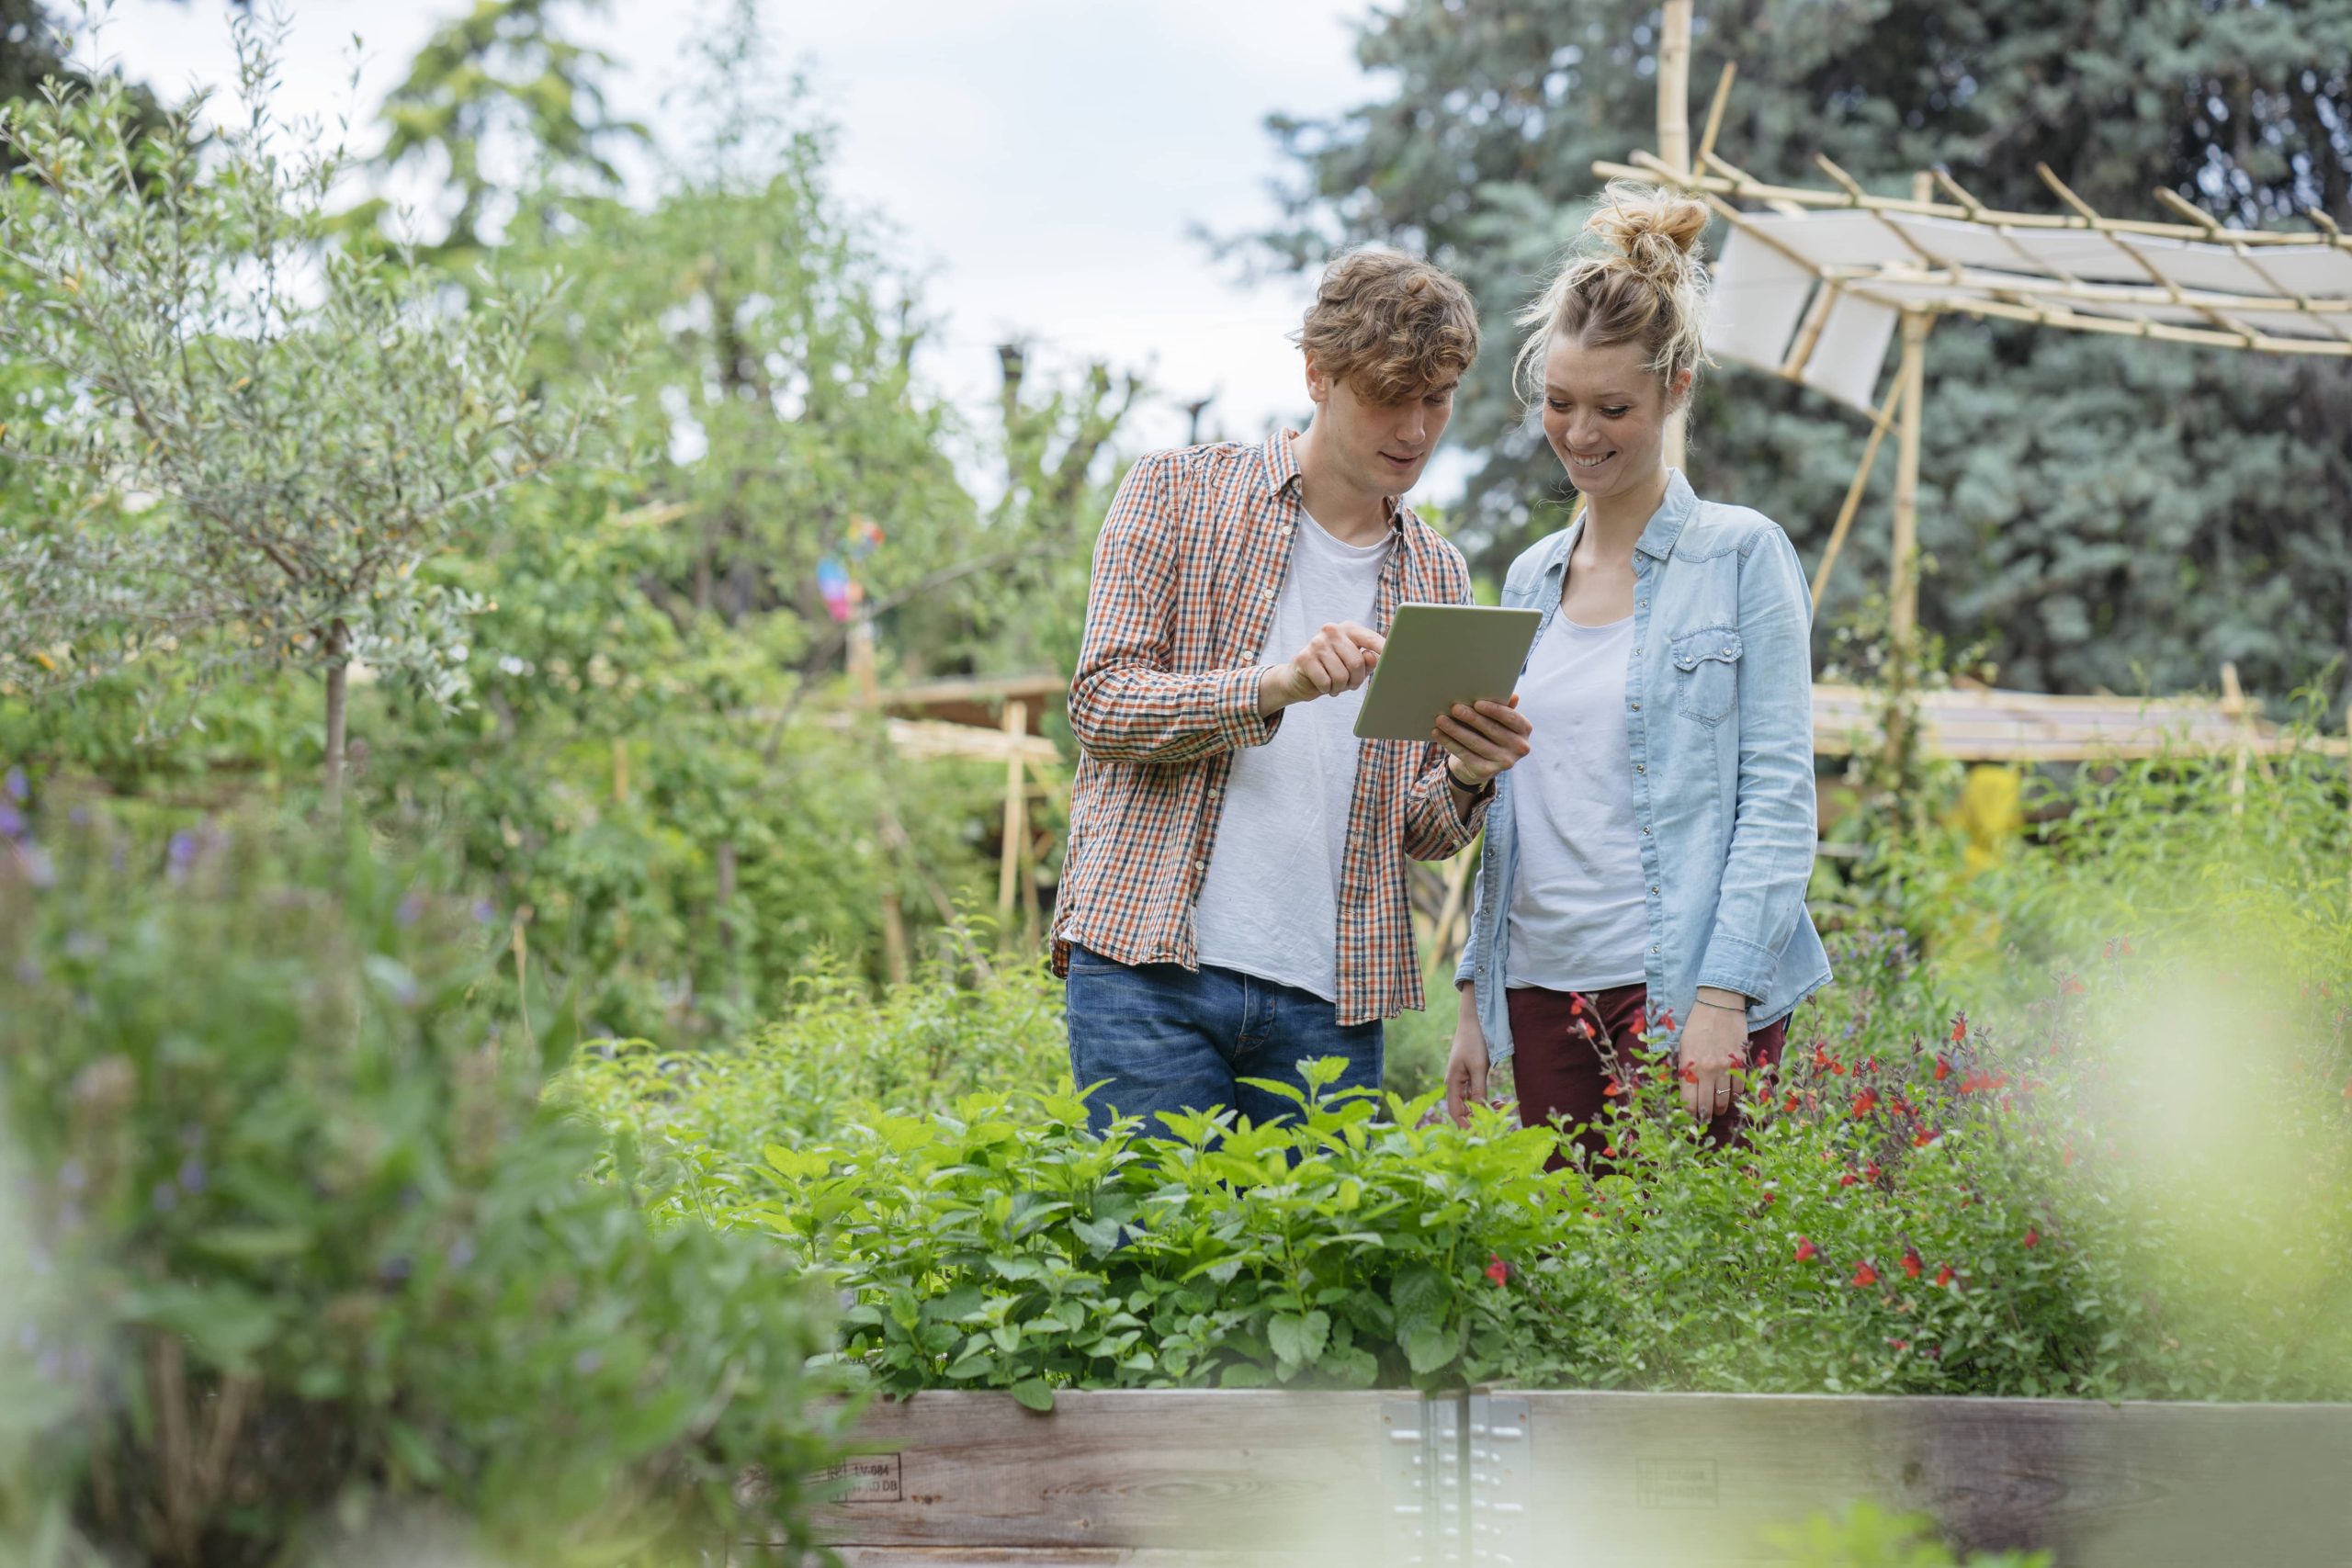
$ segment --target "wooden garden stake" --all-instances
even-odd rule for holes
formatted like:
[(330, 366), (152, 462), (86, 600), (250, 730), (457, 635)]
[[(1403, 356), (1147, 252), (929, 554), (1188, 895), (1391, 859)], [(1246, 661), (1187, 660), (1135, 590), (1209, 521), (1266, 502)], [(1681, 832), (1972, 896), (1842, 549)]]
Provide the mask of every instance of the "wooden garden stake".
[(2233, 750), (2233, 761), (2229, 789), (2232, 816), (2244, 816), (2250, 748), (2250, 727), (2248, 723), (2246, 705), (2234, 662), (2226, 660), (2222, 666), (2222, 710), (2235, 721), (2237, 739)]
[[(908, 944), (902, 908), (895, 883), (897, 850), (905, 836), (890, 808), (887, 792), (877, 792), (880, 840), (884, 849), (884, 865), (880, 886), (887, 975), (893, 984), (904, 984), (910, 976)], [(859, 698), (875, 738), (877, 755), (888, 769), (886, 719), (881, 708), (876, 678), (873, 630), (869, 613), (862, 604), (851, 625), (847, 643), (847, 663)]]
[(1016, 698), (1005, 703), (1001, 726), (1007, 742), (1005, 787), (998, 907), (1000, 952), (1009, 950), (1012, 941), (1012, 926), (1019, 879), (1026, 857), (1027, 818), (1023, 765), (1016, 745), (1027, 729), (1027, 704)]
[[(1905, 311), (1901, 317), (1902, 351), (1898, 458), (1890, 584), (1890, 637), (1905, 653), (1917, 632), (1918, 602), (1917, 558), (1917, 495), (1924, 383), (1924, 347), (1930, 319), (1924, 312)], [(1932, 194), (1932, 176), (1914, 175), (1914, 199), (1925, 203)]]

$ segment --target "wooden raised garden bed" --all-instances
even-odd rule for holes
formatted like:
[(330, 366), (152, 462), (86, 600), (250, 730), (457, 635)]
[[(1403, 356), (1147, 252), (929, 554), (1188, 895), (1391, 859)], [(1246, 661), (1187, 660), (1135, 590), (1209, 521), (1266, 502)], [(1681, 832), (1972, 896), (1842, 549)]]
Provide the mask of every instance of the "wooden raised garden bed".
[(2352, 1405), (2117, 1404), (2058, 1401), (1497, 1391), (1464, 1396), (1265, 1391), (1064, 1392), (1052, 1414), (1031, 1413), (1002, 1393), (939, 1391), (871, 1406), (859, 1427), (867, 1454), (842, 1469), (847, 1495), (821, 1512), (821, 1533), (854, 1568), (1111, 1564), (1167, 1568), (1213, 1564), (1757, 1564), (1773, 1562), (1763, 1529), (1861, 1499), (1932, 1515), (1958, 1545), (2054, 1548), (2062, 1568), (2346, 1568), (2352, 1563)]

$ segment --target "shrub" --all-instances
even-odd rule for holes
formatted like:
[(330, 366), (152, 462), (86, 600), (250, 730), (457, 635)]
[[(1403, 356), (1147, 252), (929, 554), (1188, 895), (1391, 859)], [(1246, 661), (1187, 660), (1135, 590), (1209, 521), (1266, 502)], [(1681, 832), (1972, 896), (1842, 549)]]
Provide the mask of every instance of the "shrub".
[[(335, 1551), (359, 1533), (413, 1529), (519, 1562), (617, 1562), (688, 1550), (745, 1524), (802, 1534), (796, 1479), (828, 1453), (826, 1425), (804, 1410), (808, 1357), (826, 1345), (828, 1311), (755, 1236), (653, 1225), (629, 1187), (584, 1180), (600, 1150), (594, 1131), (539, 1104), (542, 1043), (487, 1010), (478, 990), (490, 972), (475, 913), (429, 865), (240, 824), (153, 843), (82, 811), (79, 825), (29, 818), (12, 798), (0, 829), (0, 1108), (11, 1157), (0, 1217), (0, 1537), (49, 1562), (262, 1562)], [(773, 1495), (739, 1499), (731, 1483), (753, 1461), (779, 1477)]]

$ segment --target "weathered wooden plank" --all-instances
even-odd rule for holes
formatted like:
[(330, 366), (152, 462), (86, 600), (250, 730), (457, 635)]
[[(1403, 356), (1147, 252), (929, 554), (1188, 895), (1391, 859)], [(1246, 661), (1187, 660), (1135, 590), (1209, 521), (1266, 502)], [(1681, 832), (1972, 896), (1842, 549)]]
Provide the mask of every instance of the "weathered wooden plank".
[(1022, 1547), (1281, 1551), (1301, 1540), (1370, 1538), (1386, 1509), (1382, 1479), (1382, 1405), (1400, 1398), (1395, 1393), (1223, 1390), (1061, 1392), (1050, 1416), (1030, 1412), (1003, 1393), (938, 1392), (870, 1406), (859, 1427), (860, 1443), (877, 1451), (871, 1469), (854, 1478), (854, 1495), (822, 1512), (820, 1527), (829, 1541), (862, 1547)]
[(1992, 1399), (1529, 1393), (1532, 1481), (1529, 1528), (1539, 1540), (1569, 1532), (1594, 1562), (1749, 1564), (1772, 1561), (1759, 1540), (1767, 1526), (1861, 1499), (1932, 1515), (1953, 1540), (1969, 1548), (2052, 1547), (2067, 1568), (2212, 1568), (2259, 1562), (2268, 1568), (2347, 1568), (2352, 1554), (2352, 1406), (2159, 1404)]
[[(1498, 1399), (1526, 1401), (1529, 1436), (1497, 1464), (1519, 1512), (1493, 1515), (1498, 1541), (1518, 1562), (1578, 1561), (1762, 1568), (1765, 1529), (1860, 1499), (1928, 1513), (1968, 1548), (2053, 1547), (2067, 1568), (2352, 1568), (2352, 1406), (2124, 1404), (2059, 1401), (1505, 1392)], [(859, 1430), (875, 1453), (856, 1462), (852, 1497), (823, 1511), (820, 1528), (855, 1568), (956, 1568), (1001, 1563), (1039, 1568), (1261, 1568), (1351, 1560), (1368, 1568), (1396, 1561), (1406, 1529), (1389, 1428), (1398, 1394), (1234, 1391), (1066, 1391), (1049, 1416), (1029, 1413), (1002, 1393), (938, 1393), (870, 1408)]]

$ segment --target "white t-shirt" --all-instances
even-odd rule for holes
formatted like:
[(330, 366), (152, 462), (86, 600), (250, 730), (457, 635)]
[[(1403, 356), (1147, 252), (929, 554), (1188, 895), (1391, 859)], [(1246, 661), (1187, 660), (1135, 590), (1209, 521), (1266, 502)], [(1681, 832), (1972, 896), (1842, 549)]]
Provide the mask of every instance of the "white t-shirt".
[(1634, 630), (1632, 616), (1597, 628), (1574, 624), (1564, 612), (1555, 615), (1521, 682), (1521, 707), (1532, 728), (1532, 750), (1512, 772), (1520, 863), (1509, 910), (1506, 987), (1587, 992), (1644, 980), (1647, 919), (1634, 813), (1626, 705), (1626, 674)]
[[(1267, 744), (1237, 750), (1226, 783), (1223, 809), (1195, 910), (1198, 962), (1297, 987), (1335, 1002), (1339, 906), (1345, 840), (1361, 744), (1351, 730), (1363, 695), (1361, 689), (1290, 705)], [(1371, 623), (1393, 535), (1364, 547), (1341, 543), (1303, 512), (1293, 557), (1259, 663), (1276, 664), (1295, 655), (1329, 622)]]

